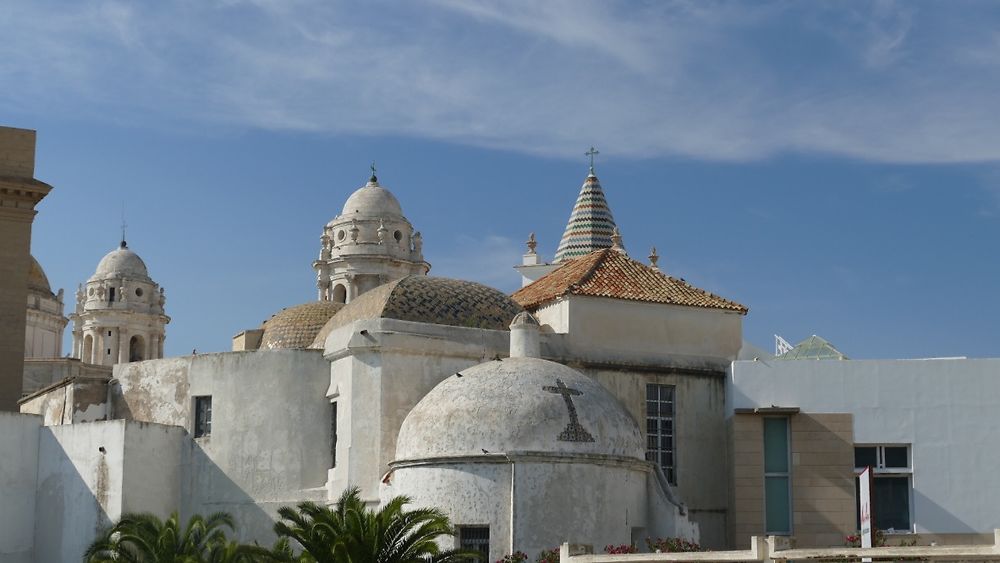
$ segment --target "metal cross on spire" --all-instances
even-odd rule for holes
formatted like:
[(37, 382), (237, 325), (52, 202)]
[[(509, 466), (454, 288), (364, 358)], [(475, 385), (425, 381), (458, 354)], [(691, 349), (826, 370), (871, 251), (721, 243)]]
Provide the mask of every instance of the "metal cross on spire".
[(121, 237), (120, 246), (125, 249), (126, 246), (126, 232), (127, 224), (125, 220), (125, 205), (122, 201), (122, 205), (121, 218), (122, 219), (121, 226)]
[(583, 154), (589, 156), (590, 162), (590, 174), (594, 174), (594, 157), (600, 152), (591, 146), (589, 150)]
[(373, 159), (371, 166), (370, 165), (371, 172), (370, 182), (377, 182), (376, 171), (376, 164), (374, 160)]

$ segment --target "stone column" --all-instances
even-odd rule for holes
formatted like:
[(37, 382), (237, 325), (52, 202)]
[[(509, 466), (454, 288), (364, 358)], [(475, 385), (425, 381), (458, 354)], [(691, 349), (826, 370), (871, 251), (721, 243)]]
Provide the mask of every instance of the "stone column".
[(154, 333), (150, 335), (147, 357), (149, 359), (159, 359), (158, 355), (159, 349), (159, 335)]
[[(119, 340), (118, 336), (119, 330), (116, 326), (107, 330), (112, 333), (108, 338), (108, 344), (103, 351), (108, 356), (103, 363), (106, 365), (114, 365), (117, 361), (119, 350)], [(110, 348), (110, 352), (108, 355), (108, 348)]]
[(160, 359), (164, 357), (164, 348), (165, 334), (161, 334), (158, 339), (157, 354), (156, 359)]
[(117, 363), (128, 363), (130, 359), (129, 333), (126, 328), (118, 328), (118, 348)]
[(35, 206), (51, 191), (51, 186), (34, 179), (35, 131), (0, 126), (0, 238), (3, 242), (0, 246), (0, 332), (3, 336), (0, 340), (0, 411), (18, 411), (17, 402), (21, 397), (24, 365), (24, 347), (26, 328), (27, 281), (30, 264), (29, 254), (32, 223), (36, 213)]

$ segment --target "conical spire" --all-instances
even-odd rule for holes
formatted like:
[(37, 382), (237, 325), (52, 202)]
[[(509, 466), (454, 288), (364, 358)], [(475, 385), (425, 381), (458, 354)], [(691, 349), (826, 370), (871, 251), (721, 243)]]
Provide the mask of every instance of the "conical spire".
[(611, 248), (613, 244), (612, 238), (616, 225), (599, 181), (592, 169), (582, 187), (555, 255), (554, 262), (559, 263), (574, 259), (600, 249)]

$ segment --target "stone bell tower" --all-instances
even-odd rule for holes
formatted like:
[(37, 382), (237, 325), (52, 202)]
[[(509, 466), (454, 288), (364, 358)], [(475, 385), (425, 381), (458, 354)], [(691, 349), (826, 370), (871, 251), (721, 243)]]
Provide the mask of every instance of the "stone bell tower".
[(52, 187), (34, 178), (36, 131), (0, 126), (0, 242), (0, 335), (0, 411), (16, 411), (21, 394), (24, 360), (24, 348), (27, 311), (25, 305), (28, 293), (28, 278), (31, 267), (30, 247), (31, 229), (35, 213), (35, 206), (48, 194)]
[(124, 236), (118, 248), (105, 255), (88, 281), (77, 289), (75, 312), (69, 316), (73, 323), (73, 355), (86, 363), (109, 366), (119, 363), (162, 358), (165, 336), (165, 326), (171, 320), (165, 313), (165, 296), (163, 288), (150, 278), (145, 262), (127, 246)]
[(354, 192), (347, 200), (341, 213), (325, 226), (322, 234), (319, 259), (312, 263), (317, 275), (318, 300), (346, 303), (362, 293), (385, 283), (410, 275), (426, 275), (431, 266), (423, 258), (421, 236), (404, 216), (399, 202), (391, 192), (379, 184), (373, 164), (371, 176), (366, 184)]

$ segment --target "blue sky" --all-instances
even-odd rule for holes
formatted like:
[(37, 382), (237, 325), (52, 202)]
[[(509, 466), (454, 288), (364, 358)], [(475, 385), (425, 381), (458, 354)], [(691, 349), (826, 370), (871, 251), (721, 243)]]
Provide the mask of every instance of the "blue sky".
[(117, 243), (122, 203), (126, 208), (130, 242), (168, 293), (168, 355), (227, 349), (232, 334), (258, 324), (280, 308), (315, 298), (313, 261), (322, 227), (366, 178), (371, 159), (424, 239), (432, 274), (478, 280), (510, 292), (519, 282), (511, 266), (519, 261), (528, 232), (536, 231), (544, 257), (551, 258), (586, 171), (586, 147), (599, 147), (597, 170), (631, 255), (642, 260), (656, 244), (667, 272), (750, 306), (744, 336), (769, 349), (775, 332), (794, 342), (819, 333), (852, 357), (999, 356), (1000, 199), (1000, 4), (992, 2), (470, 2), (455, 0), (347, 3), (315, 0), (258, 1), (62, 2), (39, 0), (0, 4), (0, 123), (38, 130), (37, 177), (55, 186), (35, 221), (33, 249), (55, 286), (72, 291)]

